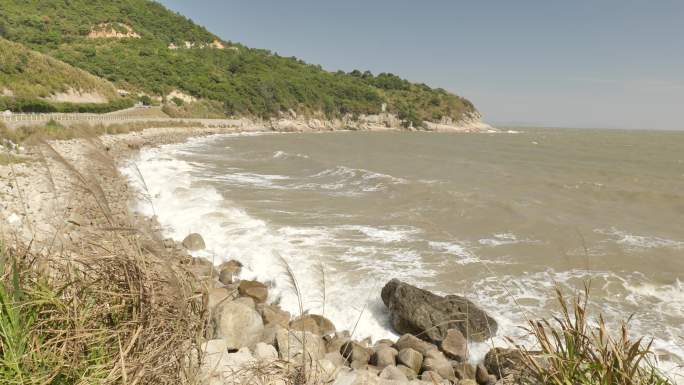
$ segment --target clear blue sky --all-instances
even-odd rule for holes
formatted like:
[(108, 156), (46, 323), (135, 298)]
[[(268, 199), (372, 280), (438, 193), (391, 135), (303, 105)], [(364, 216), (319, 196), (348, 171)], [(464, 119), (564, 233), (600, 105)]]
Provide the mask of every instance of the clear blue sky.
[(472, 100), (488, 121), (497, 124), (513, 123), (571, 127), (684, 128), (684, 0), (678, 0), (476, 0), (344, 0), (161, 0), (163, 4), (189, 17), (223, 38), (257, 48), (265, 48), (286, 56), (296, 56), (330, 70), (370, 69), (373, 73), (391, 72), (411, 80), (450, 90)]

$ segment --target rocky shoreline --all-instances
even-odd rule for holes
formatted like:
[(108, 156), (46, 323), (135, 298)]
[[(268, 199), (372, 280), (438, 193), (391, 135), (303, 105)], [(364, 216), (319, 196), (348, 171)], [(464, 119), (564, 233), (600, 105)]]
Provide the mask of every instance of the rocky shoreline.
[[(320, 315), (310, 314), (291, 315), (276, 304), (267, 303), (269, 287), (264, 283), (240, 279), (241, 262), (230, 261), (217, 266), (202, 258), (194, 258), (189, 254), (205, 247), (200, 234), (191, 234), (182, 243), (163, 238), (155, 218), (141, 218), (134, 214), (136, 230), (152, 239), (159, 239), (170, 259), (192, 273), (203, 293), (208, 319), (204, 341), (199, 352), (202, 382), (207, 384), (286, 383), (291, 375), (304, 375), (309, 382), (343, 384), (429, 384), (436, 383), (492, 385), (507, 372), (492, 364), (499, 361), (499, 355), (475, 366), (468, 362), (467, 340), (482, 341), (496, 333), (497, 323), (468, 299), (453, 295), (442, 297), (395, 280), (388, 283), (382, 290), (382, 298), (390, 313), (395, 331), (404, 335), (396, 341), (353, 340), (351, 331), (337, 329), (331, 321)], [(95, 168), (97, 157), (110, 157), (117, 166), (135, 155), (142, 147), (181, 142), (191, 137), (234, 132), (232, 128), (160, 128), (120, 135), (52, 142), (49, 150), (33, 148), (26, 154), (37, 161), (2, 167), (5, 194), (16, 199), (6, 199), (2, 209), (6, 219), (11, 211), (15, 221), (2, 228), (5, 239), (23, 239), (39, 250), (45, 242), (52, 241), (51, 235), (67, 226), (68, 243), (78, 242), (83, 232), (97, 230), (98, 225), (85, 204), (88, 192), (73, 188), (74, 169), (80, 175), (105, 174)], [(130, 203), (140, 198), (129, 185), (129, 181), (117, 172), (100, 183), (113, 217), (130, 215)], [(258, 382), (250, 382), (256, 369), (273, 366), (280, 368)], [(69, 166), (64, 171), (54, 164), (55, 157)], [(63, 209), (63, 219), (53, 217), (57, 208)]]
[[(440, 296), (394, 279), (382, 288), (382, 298), (390, 313), (395, 331), (403, 335), (395, 341), (387, 339), (373, 341), (369, 338), (354, 340), (349, 330), (337, 330), (334, 324), (323, 316), (315, 314), (293, 315), (283, 310), (276, 304), (267, 303), (269, 287), (261, 282), (238, 279), (242, 265), (239, 261), (231, 260), (217, 267), (204, 263), (196, 272), (208, 282), (208, 308), (210, 316), (210, 326), (202, 350), (206, 356), (201, 368), (209, 384), (248, 384), (255, 367), (279, 362), (307, 371), (306, 378), (317, 378), (317, 383), (342, 385), (361, 384), (438, 384), (489, 385), (518, 382), (525, 367), (521, 353), (513, 349), (493, 348), (481, 363), (469, 363), (468, 341), (481, 341), (493, 336), (496, 331), (496, 323), (487, 313), (465, 298), (457, 295)], [(182, 244), (188, 246), (202, 237), (192, 233)], [(275, 377), (264, 383), (288, 383), (286, 379)]]
[[(475, 365), (468, 361), (468, 341), (484, 341), (496, 334), (497, 324), (485, 311), (463, 297), (452, 295), (442, 297), (396, 280), (387, 283), (380, 294), (391, 315), (393, 328), (401, 337), (397, 340), (354, 340), (352, 331), (338, 330), (332, 322), (319, 314), (288, 314), (276, 304), (267, 303), (269, 287), (265, 283), (240, 279), (241, 262), (230, 261), (217, 266), (202, 258), (193, 258), (190, 253), (205, 247), (200, 234), (191, 234), (182, 243), (163, 238), (155, 218), (145, 218), (132, 214), (133, 221), (114, 220), (113, 226), (133, 226), (148, 239), (160, 241), (171, 264), (182, 266), (195, 277), (198, 293), (203, 295), (207, 319), (204, 339), (198, 353), (189, 356), (200, 365), (200, 380), (206, 384), (289, 384), (294, 377), (302, 377), (294, 383), (373, 384), (433, 384), (492, 385), (512, 375), (524, 366), (518, 353), (512, 350), (492, 349), (483, 362)], [(74, 244), (82, 240), (86, 231), (102, 231), (103, 223), (86, 203), (88, 192), (73, 188), (75, 175), (98, 174), (112, 218), (131, 217), (130, 203), (140, 198), (129, 185), (129, 181), (117, 172), (108, 177), (97, 167), (112, 167), (93, 160), (105, 156), (116, 165), (134, 156), (140, 148), (178, 142), (197, 136), (236, 132), (235, 128), (160, 128), (122, 135), (52, 142), (49, 150), (31, 149), (27, 155), (36, 158), (36, 162), (2, 166), (5, 194), (16, 198), (5, 200), (2, 213), (6, 220), (10, 211), (14, 216), (15, 222), (2, 228), (3, 238), (31, 241), (38, 250), (47, 242), (56, 242), (50, 235), (66, 228), (67, 238), (59, 242)], [(68, 166), (64, 169), (57, 168), (56, 161)], [(62, 213), (61, 219), (54, 216), (56, 208)]]

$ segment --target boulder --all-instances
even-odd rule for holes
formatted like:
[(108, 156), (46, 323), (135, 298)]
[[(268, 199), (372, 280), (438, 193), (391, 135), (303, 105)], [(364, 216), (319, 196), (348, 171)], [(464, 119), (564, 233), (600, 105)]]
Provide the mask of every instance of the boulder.
[(218, 278), (221, 283), (225, 285), (228, 285), (234, 282), (234, 280), (240, 273), (242, 266), (240, 262), (233, 260), (226, 262), (222, 263), (218, 268)]
[(458, 382), (458, 385), (478, 385), (476, 381), (472, 379), (463, 379)]
[(307, 332), (288, 330), (284, 328), (278, 328), (276, 334), (277, 345), (280, 358), (287, 361), (300, 363), (303, 359), (303, 354), (305, 354), (308, 362), (309, 360), (316, 361), (322, 359), (326, 354), (324, 342), (320, 336)]
[(475, 373), (475, 378), (476, 382), (480, 385), (488, 385), (490, 381), (490, 376), (484, 364), (481, 363), (477, 365)]
[(396, 381), (405, 382), (409, 381), (407, 377), (401, 370), (394, 366), (386, 366), (381, 372), (379, 376), (382, 379), (386, 379)]
[(202, 375), (212, 380), (212, 383), (225, 383), (229, 380), (239, 383), (244, 379), (236, 377), (236, 373), (241, 372), (254, 365), (256, 361), (250, 352), (248, 348), (243, 348), (234, 353), (215, 353), (205, 354), (202, 363), (201, 369)]
[(326, 342), (326, 347), (328, 352), (340, 352), (341, 347), (347, 342), (350, 341), (350, 337), (348, 333), (344, 332), (337, 332), (334, 336), (330, 337), (326, 336), (325, 338)]
[(187, 269), (200, 279), (203, 279), (208, 281), (212, 281), (218, 274), (212, 262), (202, 257), (194, 258), (191, 257), (189, 265), (188, 264)]
[(417, 373), (412, 369), (404, 365), (400, 364), (398, 366), (397, 364), (397, 369), (401, 370), (408, 379), (409, 380), (415, 380), (417, 377)]
[(411, 348), (405, 348), (400, 350), (397, 357), (397, 361), (398, 363), (406, 366), (416, 373), (420, 373), (423, 361), (423, 355), (417, 351)]
[(449, 358), (461, 362), (467, 360), (467, 342), (465, 338), (461, 332), (457, 329), (449, 329), (445, 337), (440, 346), (442, 351)]
[(385, 345), (381, 345), (376, 350), (371, 357), (370, 363), (382, 369), (388, 366), (392, 366), (396, 365), (396, 358), (398, 354), (397, 350), (391, 347)]
[(497, 379), (512, 376), (518, 377), (526, 367), (521, 350), (516, 349), (498, 348), (493, 348), (485, 355), (484, 362), (484, 366), (488, 373), (495, 375)]
[(262, 283), (257, 281), (243, 280), (239, 284), (239, 291), (240, 295), (250, 297), (254, 299), (258, 303), (264, 303), (268, 296), (268, 288)]
[(185, 237), (181, 244), (188, 250), (191, 251), (196, 251), (205, 249), (206, 245), (201, 235), (196, 233), (192, 233)]
[(345, 358), (338, 351), (336, 352), (332, 352), (326, 353), (325, 358), (327, 360), (331, 362), (337, 367), (343, 367), (347, 365), (348, 364)]
[(323, 383), (327, 383), (332, 382), (335, 378), (339, 369), (335, 364), (330, 361), (326, 359), (321, 359), (315, 363), (315, 370), (317, 374), (317, 378), (323, 381)]
[(306, 314), (290, 322), (289, 327), (294, 330), (306, 331), (323, 336), (335, 333), (335, 327), (332, 322), (323, 316), (312, 314)]
[(497, 322), (476, 305), (464, 297), (455, 295), (440, 296), (394, 279), (384, 286), (381, 293), (382, 300), (389, 310), (393, 328), (400, 333), (418, 334), (430, 342), (439, 343), (446, 338), (447, 331), (454, 328), (458, 330), (469, 339), (475, 341), (482, 341), (495, 335), (497, 328)]
[(425, 355), (428, 351), (437, 349), (438, 348), (434, 345), (424, 341), (410, 334), (403, 334), (396, 343), (394, 347), (400, 351), (406, 348), (410, 348), (415, 350), (423, 355)]
[(276, 335), (277, 331), (281, 326), (274, 324), (266, 324), (262, 333), (262, 336), (260, 342), (275, 346), (277, 344)]
[(431, 350), (427, 352), (427, 353), (423, 361), (422, 366), (422, 371), (433, 371), (439, 374), (443, 378), (453, 382), (456, 380), (456, 374), (449, 361), (444, 355), (443, 353), (437, 350)]
[(220, 306), (235, 299), (237, 295), (237, 292), (232, 292), (225, 288), (215, 288), (209, 290), (207, 294), (207, 307), (210, 311), (214, 310), (218, 306)]
[(420, 377), (422, 381), (431, 382), (429, 383), (439, 384), (443, 382), (443, 378), (437, 373), (434, 371), (429, 370), (424, 372), (423, 372)]
[(386, 346), (390, 347), (394, 346), (394, 341), (387, 339), (380, 339), (382, 340), (378, 340), (374, 345), (374, 348), (377, 349), (381, 347), (382, 346)]
[(267, 325), (278, 325), (284, 328), (288, 327), (290, 319), (290, 313), (281, 309), (279, 306), (275, 305), (263, 304), (259, 304), (258, 307), (262, 315), (264, 323)]
[(466, 362), (455, 362), (452, 364), (452, 368), (455, 374), (458, 379), (476, 379), (476, 368), (472, 365)]
[(258, 359), (262, 362), (272, 362), (278, 359), (278, 353), (274, 346), (261, 342), (256, 344), (254, 351), (254, 357)]
[(228, 349), (226, 341), (223, 339), (213, 339), (206, 342), (202, 344), (202, 351), (206, 354), (227, 354), (227, 349)]
[(231, 301), (217, 307), (212, 317), (213, 333), (215, 338), (222, 338), (226, 341), (228, 349), (237, 349), (252, 346), (261, 340), (264, 327), (261, 316), (254, 309), (243, 303), (235, 301)]
[(353, 366), (353, 364), (362, 364), (364, 365), (369, 363), (371, 352), (367, 348), (357, 342), (351, 341), (346, 341), (340, 348), (340, 354)]

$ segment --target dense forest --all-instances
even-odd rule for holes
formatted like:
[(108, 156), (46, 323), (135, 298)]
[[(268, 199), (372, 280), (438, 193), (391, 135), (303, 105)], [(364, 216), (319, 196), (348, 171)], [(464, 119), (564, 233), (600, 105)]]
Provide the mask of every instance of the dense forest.
[[(105, 79), (130, 92), (162, 96), (176, 90), (210, 101), (226, 115), (250, 115), (269, 117), (290, 109), (306, 114), (323, 112), (328, 116), (379, 113), (384, 102), (389, 110), (415, 125), (421, 125), (423, 120), (436, 121), (444, 117), (460, 120), (474, 113), (475, 109), (469, 101), (440, 89), (432, 89), (426, 85), (411, 83), (391, 74), (374, 75), (369, 72), (330, 72), (292, 57), (283, 57), (266, 50), (248, 48), (240, 44), (222, 40), (202, 27), (154, 2), (146, 0), (4, 0), (0, 12), (0, 36), (46, 54)], [(95, 31), (107, 29), (121, 33), (132, 32), (136, 37), (116, 38), (94, 38), (90, 35)]]

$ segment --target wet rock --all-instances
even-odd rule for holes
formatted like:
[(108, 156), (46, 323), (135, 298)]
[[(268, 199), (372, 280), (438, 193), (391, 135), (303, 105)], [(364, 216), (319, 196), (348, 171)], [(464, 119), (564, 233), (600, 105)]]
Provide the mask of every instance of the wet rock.
[(392, 366), (396, 365), (396, 358), (398, 354), (397, 350), (391, 347), (385, 345), (381, 345), (374, 353), (371, 357), (370, 363), (382, 369), (388, 366)]
[(394, 346), (394, 341), (387, 339), (383, 339), (379, 340), (375, 343), (374, 348), (377, 349), (381, 347), (382, 346), (386, 346), (390, 347)]
[(218, 278), (221, 283), (225, 285), (228, 285), (234, 282), (235, 278), (238, 277), (241, 271), (242, 265), (239, 261), (232, 260), (231, 261), (225, 262), (220, 265), (218, 269)]
[(205, 249), (206, 245), (201, 235), (197, 233), (192, 233), (185, 237), (181, 244), (188, 250), (191, 251), (196, 251)]
[(523, 358), (522, 352), (518, 349), (496, 348), (492, 348), (485, 356), (484, 361), (484, 365), (489, 374), (493, 374), (498, 378), (508, 377), (509, 375), (518, 376), (521, 374), (521, 370), (526, 367)]
[(410, 348), (415, 350), (423, 355), (425, 355), (428, 351), (437, 349), (438, 348), (434, 345), (424, 341), (410, 334), (403, 334), (400, 338), (395, 345), (395, 348), (400, 351), (406, 348)]
[(489, 381), (489, 374), (485, 366), (481, 363), (476, 366), (475, 377), (476, 382), (481, 385), (486, 385)]
[(472, 365), (466, 362), (456, 362), (452, 364), (452, 368), (455, 374), (458, 379), (476, 379), (476, 368)]
[(408, 379), (404, 373), (395, 366), (386, 366), (381, 372), (379, 376), (382, 379), (404, 382), (408, 382)]
[(448, 329), (445, 339), (441, 343), (441, 349), (448, 358), (458, 361), (465, 361), (467, 358), (467, 342), (464, 336), (459, 330), (455, 329)]
[(228, 349), (238, 349), (242, 347), (251, 346), (255, 344), (261, 340), (262, 334), (264, 328), (261, 316), (252, 308), (240, 302), (231, 301), (217, 307), (212, 318), (212, 323), (214, 327), (214, 333), (215, 338), (222, 338), (226, 341)]
[(328, 335), (335, 333), (335, 327), (332, 322), (323, 316), (312, 314), (306, 314), (290, 322), (290, 328), (294, 330), (307, 331), (321, 336)]
[(448, 330), (453, 328), (457, 329), (470, 340), (477, 341), (482, 341), (494, 335), (497, 329), (497, 322), (476, 305), (464, 297), (455, 295), (440, 296), (430, 292), (393, 279), (385, 285), (381, 293), (382, 300), (390, 312), (392, 325), (397, 332), (404, 333), (419, 334), (431, 342), (438, 343), (445, 339)]
[(352, 341), (348, 341), (343, 344), (340, 349), (340, 353), (350, 364), (359, 363), (364, 364), (368, 364), (370, 358), (370, 354), (369, 350), (362, 345), (356, 342)]
[(239, 284), (239, 291), (240, 295), (245, 296), (251, 297), (258, 303), (264, 303), (268, 296), (268, 289), (265, 285), (258, 281), (242, 280)]
[(404, 365), (409, 368), (416, 373), (420, 373), (423, 361), (423, 355), (417, 351), (411, 348), (405, 348), (400, 350), (397, 357), (397, 362)]

